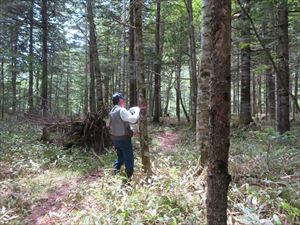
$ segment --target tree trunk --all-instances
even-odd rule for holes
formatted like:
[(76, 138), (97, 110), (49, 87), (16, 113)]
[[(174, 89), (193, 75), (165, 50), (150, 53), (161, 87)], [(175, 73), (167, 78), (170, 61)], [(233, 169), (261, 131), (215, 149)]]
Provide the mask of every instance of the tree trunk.
[[(108, 66), (108, 68), (105, 75), (104, 80), (104, 100), (106, 107), (110, 106), (111, 103), (109, 95), (110, 91), (110, 79), (112, 82), (113, 78), (113, 71), (111, 67), (112, 66)], [(109, 46), (110, 46), (109, 40), (107, 40), (107, 47), (106, 45), (107, 53), (108, 57), (112, 58), (112, 55), (111, 50)], [(113, 93), (113, 90), (111, 90), (111, 93)]]
[(152, 74), (153, 68), (147, 77), (147, 81), (146, 81), (148, 88), (147, 87), (147, 92), (148, 96), (146, 97), (149, 101), (148, 113), (149, 117), (152, 117), (153, 115), (154, 100), (153, 91), (153, 74), (154, 76), (153, 72)]
[[(89, 66), (89, 60), (88, 43), (88, 39), (86, 35), (85, 44), (85, 67), (84, 71), (85, 75), (85, 81), (84, 98), (84, 108), (83, 110), (85, 115), (87, 115), (89, 108), (89, 87), (88, 82), (89, 82), (88, 78)], [(86, 32), (88, 29), (88, 25), (86, 22)]]
[(269, 117), (271, 120), (275, 120), (275, 81), (274, 76), (272, 72), (272, 68), (271, 67), (266, 70), (267, 83), (268, 101), (268, 105), (267, 109), (268, 111)]
[[(257, 97), (256, 88), (256, 76), (254, 72), (252, 74), (252, 113), (253, 117), (256, 117), (257, 113), (257, 104), (256, 95)], [(251, 84), (251, 81), (250, 82)]]
[(196, 136), (197, 146), (200, 153), (201, 151), (200, 166), (203, 168), (206, 163), (207, 159), (208, 149), (208, 133), (209, 111), (209, 86), (210, 78), (212, 70), (211, 60), (212, 42), (211, 31), (212, 15), (211, 17), (212, 9), (212, 5), (211, 1), (207, 0), (202, 0), (202, 21), (201, 40), (200, 71), (198, 79), (198, 83), (197, 112)]
[(168, 83), (166, 94), (166, 98), (164, 111), (164, 115), (167, 116), (169, 114), (168, 111), (170, 96), (170, 92), (172, 88), (173, 78), (173, 72), (175, 71), (171, 71), (170, 79)]
[[(295, 70), (296, 70), (295, 73), (295, 78), (294, 83), (295, 81), (294, 88), (294, 94), (296, 99), (298, 100), (298, 86), (299, 72), (300, 56), (299, 54), (297, 57), (296, 67)], [(295, 116), (297, 111), (296, 107), (296, 103), (294, 101), (293, 108), (293, 120), (295, 120)]]
[(212, 0), (212, 18), (214, 18), (212, 22), (212, 52), (211, 56), (212, 60), (212, 69), (210, 87), (210, 91), (209, 126), (209, 140), (208, 163), (207, 194), (207, 225), (223, 225), (227, 224), (227, 199), (228, 187), (231, 179), (228, 173), (228, 159), (230, 140), (230, 83), (231, 64), (230, 60), (231, 38), (231, 1), (225, 0)]
[(35, 92), (35, 96), (36, 96), (35, 100), (35, 104), (36, 106), (40, 105), (40, 92), (39, 94), (40, 90), (40, 86), (39, 82), (40, 78), (40, 68), (38, 67), (36, 72), (35, 89), (36, 89)]
[(29, 30), (29, 69), (29, 74), (28, 99), (28, 110), (30, 113), (33, 109), (33, 58), (34, 60), (33, 51), (33, 28), (34, 22), (33, 18), (34, 0), (31, 0), (31, 2), (29, 16), (30, 25)]
[(262, 111), (262, 81), (260, 73), (257, 78), (257, 82), (258, 88), (257, 87), (258, 91), (258, 111), (260, 115), (261, 116), (263, 112)]
[(137, 105), (137, 96), (136, 77), (135, 58), (134, 52), (135, 44), (135, 38), (134, 29), (133, 27), (135, 26), (134, 21), (134, 11), (135, 3), (134, 5), (135, 0), (130, 0), (130, 10), (129, 14), (130, 25), (131, 25), (129, 29), (129, 56), (128, 60), (129, 68), (129, 81), (130, 103), (130, 107)]
[[(251, 33), (250, 32), (250, 24), (248, 19), (246, 15), (242, 9), (241, 14), (241, 96), (240, 111), (239, 122), (241, 126), (249, 125), (252, 121), (251, 112), (251, 101), (250, 96), (251, 96), (250, 92), (251, 82), (250, 64), (251, 60), (250, 55), (251, 54), (250, 43), (251, 42), (250, 37)], [(245, 10), (249, 15), (250, 9), (250, 0), (243, 0)]]
[(137, 70), (137, 86), (139, 99), (138, 100), (139, 105), (141, 108), (139, 127), (140, 133), (140, 141), (142, 160), (143, 168), (145, 172), (149, 175), (152, 173), (151, 168), (149, 148), (148, 141), (148, 134), (147, 115), (147, 111), (146, 88), (145, 82), (144, 63), (144, 52), (142, 24), (142, 8), (145, 0), (135, 0), (135, 7), (134, 11), (135, 19), (135, 51)]
[(190, 119), (188, 113), (184, 104), (181, 92), (180, 90), (179, 94), (181, 107), (182, 107), (184, 114), (188, 123), (190, 123)]
[(239, 118), (240, 112), (240, 51), (238, 47), (237, 65), (237, 115)]
[(180, 86), (181, 80), (181, 48), (179, 54), (179, 55), (176, 61), (176, 71), (175, 69), (176, 77), (176, 108), (176, 114), (178, 122), (180, 122), (180, 94), (181, 90)]
[(153, 122), (159, 123), (159, 121), (161, 106), (160, 96), (161, 92), (161, 55), (160, 36), (160, 29), (161, 25), (160, 18), (160, 0), (157, 0), (156, 18), (156, 22), (155, 41), (155, 52), (154, 71), (154, 115)]
[(126, 4), (125, 0), (122, 0), (122, 12), (121, 16), (123, 25), (122, 23), (121, 41), (121, 53), (120, 68), (121, 66), (120, 75), (120, 82), (121, 84), (120, 91), (125, 94), (126, 89), (125, 88), (126, 84), (125, 86), (126, 81), (125, 76), (125, 46), (126, 32), (125, 28), (126, 18)]
[(68, 49), (67, 61), (67, 65), (66, 80), (65, 99), (65, 115), (68, 116), (69, 116), (70, 106), (69, 102), (69, 98), (70, 82), (69, 83), (70, 77), (70, 49)]
[(14, 28), (12, 28), (11, 32), (11, 44), (12, 50), (11, 48), (12, 53), (11, 62), (11, 72), (12, 78), (11, 76), (12, 92), (12, 111), (15, 115), (16, 111), (17, 103), (17, 82), (16, 84), (17, 76), (17, 62), (18, 40), (18, 36), (19, 28), (17, 24), (16, 24)]
[(190, 91), (191, 95), (191, 110), (192, 124), (195, 128), (196, 126), (196, 115), (197, 95), (197, 78), (196, 57), (196, 50), (195, 37), (195, 33), (193, 17), (193, 13), (192, 0), (185, 0), (185, 3), (187, 11), (188, 16), (189, 36), (189, 42), (190, 58), (190, 62), (191, 82), (191, 87)]
[(289, 111), (289, 92), (288, 94), (289, 88), (289, 51), (288, 46), (289, 48), (288, 31), (288, 15), (287, 0), (279, 0), (278, 11), (278, 45), (277, 49), (278, 65), (278, 72), (279, 72), (278, 76), (280, 76), (282, 82), (279, 81), (279, 78), (277, 78), (277, 118), (276, 116), (277, 122), (277, 131), (281, 134), (285, 133), (285, 132), (290, 130)]
[(232, 103), (231, 116), (236, 114), (236, 106), (237, 104), (236, 99), (237, 93), (236, 89), (237, 90), (236, 86), (237, 74), (235, 71), (233, 74), (232, 80), (231, 83), (232, 81), (231, 85), (233, 90)]
[(53, 103), (52, 105), (53, 101), (52, 99), (53, 87), (53, 70), (52, 70), (54, 62), (53, 64), (53, 60), (54, 61), (53, 57), (50, 56), (50, 60), (49, 65), (50, 63), (49, 67), (50, 67), (49, 71), (50, 75), (49, 92), (49, 104), (48, 102), (49, 107), (49, 111), (52, 113), (53, 108), (52, 107)]
[(5, 92), (4, 87), (5, 89), (4, 78), (4, 57), (2, 57), (1, 60), (1, 117), (3, 121), (4, 117), (4, 112), (5, 108), (4, 110), (5, 104), (4, 106), (5, 97), (4, 99), (5, 95)]
[(43, 113), (44, 116), (46, 116), (48, 109), (48, 45), (47, 47), (48, 41), (48, 22), (47, 5), (47, 1), (49, 0), (42, 0), (41, 5), (42, 25), (41, 23), (42, 31), (42, 74), (41, 93), (41, 106)]
[(95, 72), (94, 61), (93, 56), (94, 58), (93, 51), (93, 42), (92, 44), (93, 38), (93, 33), (94, 25), (93, 18), (91, 13), (92, 9), (92, 0), (87, 0), (87, 18), (89, 25), (89, 66), (90, 78), (89, 101), (90, 111), (94, 113), (96, 112), (96, 101), (95, 82)]
[(20, 85), (18, 88), (18, 102), (17, 100), (18, 104), (18, 110), (17, 110), (20, 114), (22, 111), (22, 92), (21, 91), (22, 89)]
[[(91, 79), (90, 92), (90, 102), (91, 112), (95, 112), (97, 106), (97, 110), (98, 112), (103, 105), (102, 81), (102, 79), (99, 60), (97, 43), (95, 26), (94, 21), (93, 8), (92, 3), (93, 5), (93, 0), (87, 0), (87, 17), (89, 24), (89, 43), (90, 65), (90, 75)], [(96, 94), (95, 91), (95, 78), (96, 80)]]

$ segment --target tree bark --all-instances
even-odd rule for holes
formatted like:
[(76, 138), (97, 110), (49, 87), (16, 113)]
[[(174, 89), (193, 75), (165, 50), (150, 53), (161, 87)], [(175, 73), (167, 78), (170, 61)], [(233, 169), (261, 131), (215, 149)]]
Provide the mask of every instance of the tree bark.
[(53, 103), (52, 105), (53, 101), (52, 99), (53, 89), (53, 70), (50, 68), (53, 68), (54, 61), (53, 57), (50, 56), (49, 65), (50, 69), (49, 70), (50, 76), (49, 91), (49, 104), (48, 102), (49, 108), (49, 112), (52, 113), (53, 107), (52, 108)]
[[(300, 56), (299, 54), (297, 57), (296, 67), (295, 70), (296, 70), (295, 73), (295, 78), (294, 83), (295, 81), (294, 88), (294, 94), (296, 99), (298, 100), (298, 88), (299, 72)], [(296, 106), (295, 102), (294, 101), (293, 108), (293, 117), (294, 121), (296, 117), (296, 111), (297, 113)]]
[(161, 15), (160, 14), (160, 0), (157, 0), (156, 18), (156, 22), (155, 41), (155, 52), (154, 71), (154, 115), (153, 122), (159, 123), (159, 119), (161, 112), (160, 113), (161, 107), (160, 95), (161, 93), (161, 55), (160, 36), (161, 21), (160, 19)]
[[(252, 80), (252, 114), (254, 118), (257, 114), (257, 98), (256, 100), (257, 96), (256, 89), (257, 89), (256, 86), (256, 76), (254, 72), (252, 74), (252, 78), (250, 82), (250, 85)], [(250, 76), (251, 78), (251, 75)]]
[(212, 22), (212, 69), (210, 87), (210, 91), (209, 126), (209, 141), (208, 164), (207, 193), (207, 225), (223, 225), (227, 224), (227, 199), (228, 187), (231, 179), (228, 173), (228, 159), (230, 140), (230, 83), (231, 64), (230, 60), (231, 38), (231, 1), (225, 0), (212, 0), (212, 18), (214, 18)]
[(29, 20), (30, 24), (29, 31), (29, 74), (28, 99), (28, 110), (30, 113), (33, 109), (33, 58), (34, 60), (33, 51), (33, 28), (34, 24), (33, 15), (34, 4), (34, 0), (31, 0), (30, 10), (29, 15)]
[[(88, 51), (89, 47), (88, 38), (86, 35), (85, 42), (85, 67), (84, 71), (85, 75), (85, 81), (84, 98), (84, 107), (83, 111), (86, 116), (89, 110), (89, 78), (88, 80), (89, 74), (89, 49)], [(85, 28), (87, 32), (88, 29), (88, 25), (86, 20), (86, 24)]]
[(262, 78), (260, 74), (257, 78), (258, 90), (258, 108), (260, 116), (263, 114), (262, 105)]
[(149, 101), (148, 113), (149, 117), (153, 117), (154, 105), (153, 86), (154, 86), (153, 83), (153, 79), (154, 75), (153, 72), (152, 74), (153, 68), (149, 74), (148, 74), (146, 82), (148, 87), (147, 90), (148, 90), (147, 92), (148, 96), (146, 96), (146, 100), (147, 98)]
[(17, 102), (17, 82), (16, 84), (17, 77), (17, 62), (18, 44), (18, 36), (19, 28), (17, 23), (14, 28), (11, 29), (11, 48), (12, 53), (11, 62), (11, 76), (12, 94), (12, 111), (15, 115), (16, 112)]
[(151, 175), (152, 173), (151, 168), (149, 148), (148, 141), (148, 134), (147, 115), (147, 111), (146, 88), (145, 82), (144, 63), (144, 52), (142, 24), (142, 8), (145, 0), (135, 0), (135, 6), (134, 10), (135, 20), (135, 53), (137, 69), (137, 77), (138, 101), (140, 107), (141, 107), (139, 127), (140, 133), (140, 140), (141, 152), (143, 168), (147, 175)]
[(126, 84), (125, 86), (126, 81), (125, 76), (125, 42), (126, 36), (125, 32), (126, 14), (126, 4), (125, 0), (122, 0), (122, 16), (121, 14), (122, 20), (122, 24), (121, 41), (121, 53), (120, 68), (121, 66), (120, 76), (121, 86), (120, 91), (125, 94), (126, 89), (125, 88)]
[(240, 51), (238, 47), (237, 65), (237, 115), (239, 118), (240, 112)]
[(277, 49), (278, 65), (278, 72), (281, 77), (282, 83), (277, 76), (277, 114), (276, 118), (277, 122), (277, 131), (281, 134), (285, 133), (285, 132), (290, 130), (289, 111), (289, 55), (289, 51), (288, 46), (289, 48), (288, 31), (288, 15), (287, 0), (279, 0), (278, 11), (278, 45)]
[[(90, 92), (90, 108), (91, 112), (99, 111), (103, 104), (102, 82), (102, 79), (100, 67), (98, 51), (96, 35), (96, 30), (94, 22), (93, 7), (93, 0), (87, 0), (87, 17), (89, 24), (89, 44), (90, 66), (90, 75), (91, 79)], [(95, 83), (95, 79), (96, 81), (96, 86)], [(96, 89), (96, 94), (95, 91), (95, 87)]]
[(192, 0), (185, 0), (185, 3), (187, 11), (188, 16), (189, 36), (189, 42), (190, 58), (190, 62), (191, 82), (191, 87), (190, 91), (191, 95), (191, 110), (192, 124), (195, 128), (196, 126), (196, 116), (197, 96), (197, 75), (196, 56), (196, 52), (195, 35), (195, 31), (193, 17), (193, 13)]
[[(252, 19), (250, 15), (246, 13), (246, 15), (250, 22), (255, 35), (257, 39), (261, 45), (263, 49), (271, 63), (273, 68), (275, 71), (278, 79), (277, 80), (285, 90), (287, 92), (288, 92), (295, 104), (298, 112), (300, 112), (300, 107), (297, 101), (297, 100), (290, 90), (286, 88), (287, 87), (283, 84), (285, 83), (279, 70), (278, 67), (273, 59), (273, 58), (269, 50), (266, 46), (262, 40), (262, 39), (258, 33), (258, 32)], [(240, 1), (241, 0), (237, 0), (238, 4), (240, 5), (242, 10), (244, 13), (246, 12), (244, 8), (241, 4)]]
[(267, 86), (267, 99), (268, 105), (267, 109), (270, 120), (275, 120), (275, 100), (275, 81), (274, 76), (272, 72), (272, 68), (271, 67), (266, 70)]
[(181, 91), (179, 93), (181, 107), (182, 107), (184, 114), (188, 123), (190, 123), (190, 119), (188, 113), (184, 104)]
[(168, 111), (170, 96), (170, 92), (172, 88), (173, 78), (173, 71), (174, 73), (173, 69), (171, 72), (170, 79), (168, 83), (166, 94), (166, 98), (164, 111), (164, 115), (167, 116), (169, 114)]
[(94, 29), (93, 22), (93, 18), (91, 14), (92, 6), (92, 2), (91, 0), (87, 0), (87, 18), (89, 25), (89, 68), (90, 78), (89, 101), (90, 111), (94, 113), (96, 112), (96, 101), (95, 82), (95, 69), (94, 65), (92, 40), (93, 38), (93, 27)]
[(176, 64), (176, 71), (175, 69), (176, 77), (176, 109), (176, 116), (179, 123), (181, 119), (180, 112), (180, 99), (181, 93), (180, 95), (181, 90), (180, 86), (181, 82), (181, 48), (179, 53), (179, 56), (177, 57)]
[[(113, 81), (113, 78), (111, 78), (113, 75), (113, 74), (112, 70), (110, 66), (108, 66), (104, 79), (104, 102), (106, 107), (110, 106), (111, 101), (110, 100), (109, 96), (110, 86), (109, 88), (110, 83), (110, 77)], [(109, 41), (107, 41), (107, 45), (106, 47), (107, 51), (107, 55), (111, 58), (112, 57), (111, 55), (111, 51), (109, 47)]]
[(196, 137), (197, 145), (198, 149), (201, 154), (200, 163), (200, 169), (206, 164), (208, 152), (208, 136), (209, 108), (209, 83), (212, 70), (211, 60), (212, 42), (211, 30), (212, 18), (212, 2), (208, 0), (202, 0), (202, 23), (201, 38), (200, 71), (198, 79), (198, 83), (197, 112)]
[(4, 117), (4, 113), (5, 109), (4, 110), (5, 104), (4, 106), (5, 97), (4, 99), (5, 95), (5, 91), (4, 88), (5, 88), (4, 79), (4, 57), (2, 57), (1, 60), (1, 117), (3, 121)]
[(69, 116), (70, 109), (69, 98), (70, 82), (69, 83), (70, 77), (70, 48), (68, 49), (67, 60), (67, 64), (66, 79), (65, 96), (65, 115), (68, 116)]
[[(239, 122), (241, 126), (245, 126), (249, 124), (253, 121), (251, 115), (251, 100), (250, 96), (251, 96), (250, 92), (251, 82), (251, 75), (250, 64), (251, 60), (250, 37), (251, 33), (250, 32), (250, 24), (245, 12), (241, 10), (241, 98), (240, 109)], [(250, 0), (243, 0), (244, 6), (245, 11), (249, 14), (250, 10)]]
[(42, 25), (41, 23), (42, 31), (42, 73), (41, 94), (41, 106), (43, 113), (45, 117), (48, 111), (48, 23), (47, 4), (48, 0), (43, 0), (41, 1), (41, 5)]
[(35, 104), (36, 106), (40, 105), (40, 82), (39, 84), (40, 76), (40, 70), (38, 67), (36, 71), (35, 82)]
[(130, 7), (129, 18), (130, 22), (129, 35), (129, 56), (128, 60), (129, 68), (129, 81), (130, 103), (130, 107), (137, 105), (137, 93), (136, 78), (135, 59), (134, 49), (135, 47), (135, 38), (134, 29), (133, 27), (135, 26), (134, 21), (134, 11), (135, 3), (134, 5), (135, 0), (130, 0)]

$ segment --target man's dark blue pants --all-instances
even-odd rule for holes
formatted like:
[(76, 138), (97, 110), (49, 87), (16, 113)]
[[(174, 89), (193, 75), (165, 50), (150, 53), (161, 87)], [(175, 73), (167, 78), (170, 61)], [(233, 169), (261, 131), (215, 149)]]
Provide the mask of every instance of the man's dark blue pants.
[(132, 145), (131, 138), (126, 138), (128, 139), (117, 140), (113, 140), (113, 144), (115, 147), (117, 151), (117, 154), (118, 158), (115, 162), (113, 166), (114, 171), (116, 171), (120, 170), (121, 166), (125, 163), (125, 170), (128, 178), (130, 178), (133, 174), (134, 163), (133, 150)]

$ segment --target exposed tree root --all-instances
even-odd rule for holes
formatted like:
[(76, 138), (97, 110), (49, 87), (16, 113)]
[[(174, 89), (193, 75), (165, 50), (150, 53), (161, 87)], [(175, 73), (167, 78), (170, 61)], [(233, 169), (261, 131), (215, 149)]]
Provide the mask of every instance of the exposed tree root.
[(46, 119), (44, 120), (26, 113), (25, 117), (29, 120), (43, 126), (41, 139), (40, 140), (44, 142), (48, 142), (57, 144), (62, 145), (67, 148), (71, 148), (73, 146), (89, 147), (93, 149), (93, 152), (99, 154), (104, 152), (106, 148), (108, 148), (112, 145), (109, 133), (109, 130), (104, 119), (104, 115), (103, 111), (98, 113), (88, 113), (83, 121), (82, 120), (70, 121), (64, 121), (50, 122)]

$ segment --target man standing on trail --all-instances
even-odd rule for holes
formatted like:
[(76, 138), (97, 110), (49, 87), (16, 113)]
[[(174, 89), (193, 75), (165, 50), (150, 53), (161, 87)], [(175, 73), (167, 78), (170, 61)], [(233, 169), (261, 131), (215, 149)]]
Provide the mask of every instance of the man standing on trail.
[(125, 98), (122, 93), (118, 93), (113, 94), (112, 99), (114, 105), (109, 115), (109, 119), (110, 133), (113, 144), (117, 151), (117, 157), (118, 157), (113, 166), (113, 172), (114, 176), (121, 167), (125, 162), (125, 171), (128, 178), (130, 178), (133, 174), (134, 163), (132, 143), (131, 138), (133, 135), (133, 131), (128, 123), (136, 123), (138, 120), (140, 111), (139, 107), (134, 107), (127, 110), (125, 107), (126, 103)]

